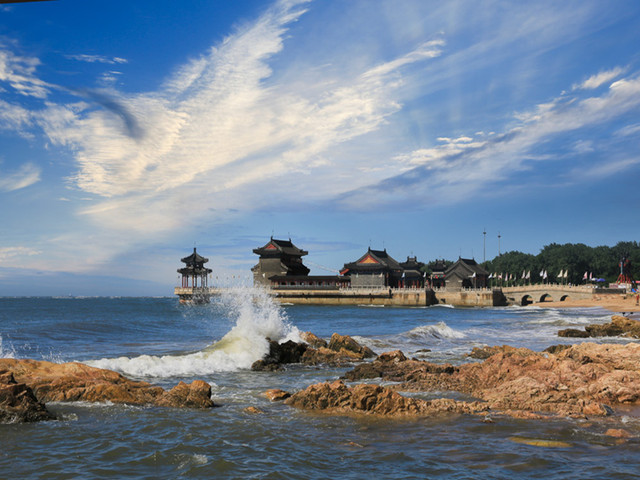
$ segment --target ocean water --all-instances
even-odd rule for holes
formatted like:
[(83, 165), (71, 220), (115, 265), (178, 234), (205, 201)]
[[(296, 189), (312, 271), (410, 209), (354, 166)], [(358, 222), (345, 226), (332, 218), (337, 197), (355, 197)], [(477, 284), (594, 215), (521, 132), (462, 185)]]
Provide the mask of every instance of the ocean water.
[[(619, 479), (640, 478), (640, 420), (634, 411), (620, 411), (605, 420), (590, 421), (560, 418), (549, 421), (521, 420), (498, 417), (485, 424), (482, 417), (453, 416), (395, 420), (353, 416), (331, 416), (301, 411), (268, 400), (261, 394), (272, 387), (295, 391), (311, 384), (340, 377), (347, 368), (322, 368), (293, 365), (280, 372), (250, 372), (250, 365), (268, 350), (265, 338), (297, 340), (301, 331), (311, 331), (326, 339), (334, 332), (351, 335), (378, 353), (396, 349), (425, 360), (458, 364), (470, 361), (466, 356), (474, 346), (510, 344), (540, 350), (554, 344), (581, 341), (556, 337), (557, 330), (610, 321), (610, 313), (597, 309), (549, 309), (533, 307), (471, 308), (428, 307), (424, 308), (277, 306), (262, 292), (239, 288), (207, 305), (181, 306), (175, 298), (0, 298), (0, 357), (45, 359), (56, 362), (77, 361), (118, 371), (131, 378), (144, 380), (169, 388), (181, 380), (203, 379), (212, 385), (214, 401), (221, 406), (207, 411), (62, 402), (48, 405), (62, 420), (35, 424), (0, 424), (0, 478), (57, 479), (259, 478), (263, 479), (318, 478), (461, 479), (472, 478)], [(609, 428), (623, 428), (635, 436), (624, 442), (603, 434)], [(245, 413), (247, 406), (257, 406), (264, 414)], [(534, 446), (537, 440), (557, 442), (554, 446)]]

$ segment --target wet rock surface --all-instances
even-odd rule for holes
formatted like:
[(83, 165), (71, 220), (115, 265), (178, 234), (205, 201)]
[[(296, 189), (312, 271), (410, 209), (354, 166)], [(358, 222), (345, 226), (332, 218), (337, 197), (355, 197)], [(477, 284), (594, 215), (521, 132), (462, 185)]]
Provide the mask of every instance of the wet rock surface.
[(344, 365), (375, 357), (375, 353), (370, 348), (361, 345), (350, 336), (334, 333), (328, 343), (311, 333), (307, 332), (301, 335), (304, 341), (300, 343), (289, 341), (280, 344), (269, 339), (269, 352), (264, 358), (253, 363), (251, 369), (255, 371), (274, 371), (280, 369), (285, 365), (299, 363), (310, 365), (319, 365), (323, 364), (334, 365)]
[(33, 422), (54, 419), (54, 415), (49, 412), (44, 404), (38, 400), (31, 389), (25, 383), (18, 383), (10, 372), (6, 372), (0, 375), (0, 423), (14, 423)]
[[(502, 348), (483, 362), (465, 364), (460, 366), (440, 365), (406, 358), (400, 351), (382, 354), (374, 362), (358, 365), (344, 376), (351, 381), (378, 377), (385, 381), (398, 383), (390, 387), (357, 385), (350, 388), (345, 385), (317, 384), (293, 395), (286, 403), (297, 407), (318, 410), (362, 411), (384, 415), (397, 413), (422, 415), (435, 412), (481, 412), (483, 408), (521, 418), (537, 418), (542, 415), (555, 415), (581, 417), (610, 415), (616, 405), (640, 404), (640, 344), (604, 345), (585, 343), (571, 346), (554, 354), (536, 352), (523, 348)], [(390, 393), (392, 391), (432, 392), (451, 391), (459, 392), (481, 400), (482, 404), (441, 399), (444, 403), (430, 401), (429, 406), (418, 406), (414, 401), (403, 403)], [(358, 400), (367, 391), (372, 398), (368, 400)], [(390, 402), (396, 405), (392, 408), (380, 407)]]
[(169, 391), (145, 382), (132, 381), (113, 371), (92, 367), (78, 363), (68, 363), (58, 364), (46, 361), (7, 359), (0, 359), (0, 377), (13, 379), (16, 383), (26, 385), (38, 402), (49, 402), (53, 401), (64, 402), (82, 401), (91, 402), (110, 402), (118, 404), (151, 405), (184, 408), (210, 408), (215, 405), (211, 398), (211, 387), (206, 382), (197, 380), (189, 384), (182, 382)]
[(640, 339), (640, 321), (631, 319), (627, 317), (619, 315), (613, 315), (611, 323), (601, 324), (594, 324), (586, 326), (584, 330), (570, 329), (560, 330), (557, 336), (564, 337), (580, 338), (599, 337), (613, 337), (620, 336), (630, 338)]

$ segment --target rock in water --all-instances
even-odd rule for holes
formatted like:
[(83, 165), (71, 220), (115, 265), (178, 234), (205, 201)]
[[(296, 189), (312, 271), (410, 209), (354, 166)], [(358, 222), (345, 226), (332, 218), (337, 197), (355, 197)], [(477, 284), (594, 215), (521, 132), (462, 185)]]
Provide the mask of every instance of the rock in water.
[(32, 390), (26, 384), (16, 382), (12, 373), (8, 372), (0, 373), (0, 423), (16, 423), (33, 422), (53, 419), (56, 417), (49, 412), (44, 404), (38, 401)]
[(78, 363), (67, 363), (59, 364), (43, 361), (8, 359), (0, 359), (0, 372), (12, 372), (17, 382), (25, 384), (30, 387), (38, 400), (43, 402), (54, 401), (66, 402), (71, 401), (106, 402), (140, 405), (146, 404), (181, 407), (207, 408), (214, 406), (210, 398), (210, 386), (205, 382), (197, 380), (190, 385), (182, 383), (167, 392), (162, 388), (145, 382), (132, 381), (115, 372)]

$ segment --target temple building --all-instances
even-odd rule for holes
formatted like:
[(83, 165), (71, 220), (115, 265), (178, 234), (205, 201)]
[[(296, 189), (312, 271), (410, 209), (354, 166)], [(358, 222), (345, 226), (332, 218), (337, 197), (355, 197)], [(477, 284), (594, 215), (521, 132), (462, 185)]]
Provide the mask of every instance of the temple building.
[(181, 259), (181, 262), (186, 263), (185, 267), (179, 269), (176, 271), (182, 275), (182, 288), (204, 288), (208, 286), (207, 278), (210, 273), (212, 273), (212, 269), (204, 267), (204, 264), (208, 262), (208, 259), (199, 255), (194, 247), (193, 253), (190, 255)]
[(349, 276), (351, 280), (351, 287), (356, 288), (386, 287), (397, 288), (402, 287), (404, 268), (384, 250), (372, 250), (370, 247), (364, 255), (354, 262), (344, 264), (341, 275)]
[(416, 256), (408, 256), (406, 261), (399, 264), (404, 271), (403, 272), (401, 280), (401, 288), (423, 288), (425, 284), (425, 275), (422, 270), (425, 265), (423, 262), (419, 262)]
[(446, 287), (453, 290), (457, 289), (472, 288), (487, 288), (489, 273), (483, 268), (473, 259), (467, 259), (459, 258), (456, 262), (449, 266), (445, 272)]
[(271, 237), (270, 241), (262, 247), (254, 249), (253, 252), (260, 256), (258, 264), (251, 268), (254, 276), (254, 284), (269, 286), (271, 285), (271, 278), (275, 276), (280, 277), (307, 276), (310, 270), (302, 262), (302, 257), (308, 254), (308, 252), (298, 248), (289, 240), (278, 240)]
[(447, 269), (446, 262), (443, 260), (436, 260), (432, 265), (431, 269), (430, 282), (432, 288), (444, 288), (446, 284), (445, 279), (445, 272)]

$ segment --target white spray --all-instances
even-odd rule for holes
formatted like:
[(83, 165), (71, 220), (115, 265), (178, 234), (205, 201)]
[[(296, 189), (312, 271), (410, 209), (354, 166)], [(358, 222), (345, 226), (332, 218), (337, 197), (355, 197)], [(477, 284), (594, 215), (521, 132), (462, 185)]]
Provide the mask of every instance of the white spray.
[(220, 305), (231, 321), (235, 321), (233, 328), (219, 341), (199, 352), (183, 355), (152, 356), (146, 355), (130, 358), (124, 357), (85, 362), (93, 366), (115, 370), (127, 375), (160, 377), (205, 375), (216, 372), (247, 369), (257, 360), (261, 359), (269, 350), (267, 338), (280, 342), (289, 340), (300, 341), (299, 330), (294, 326), (290, 325), (282, 308), (272, 300), (264, 290), (246, 287), (231, 288), (220, 297), (212, 300)]

